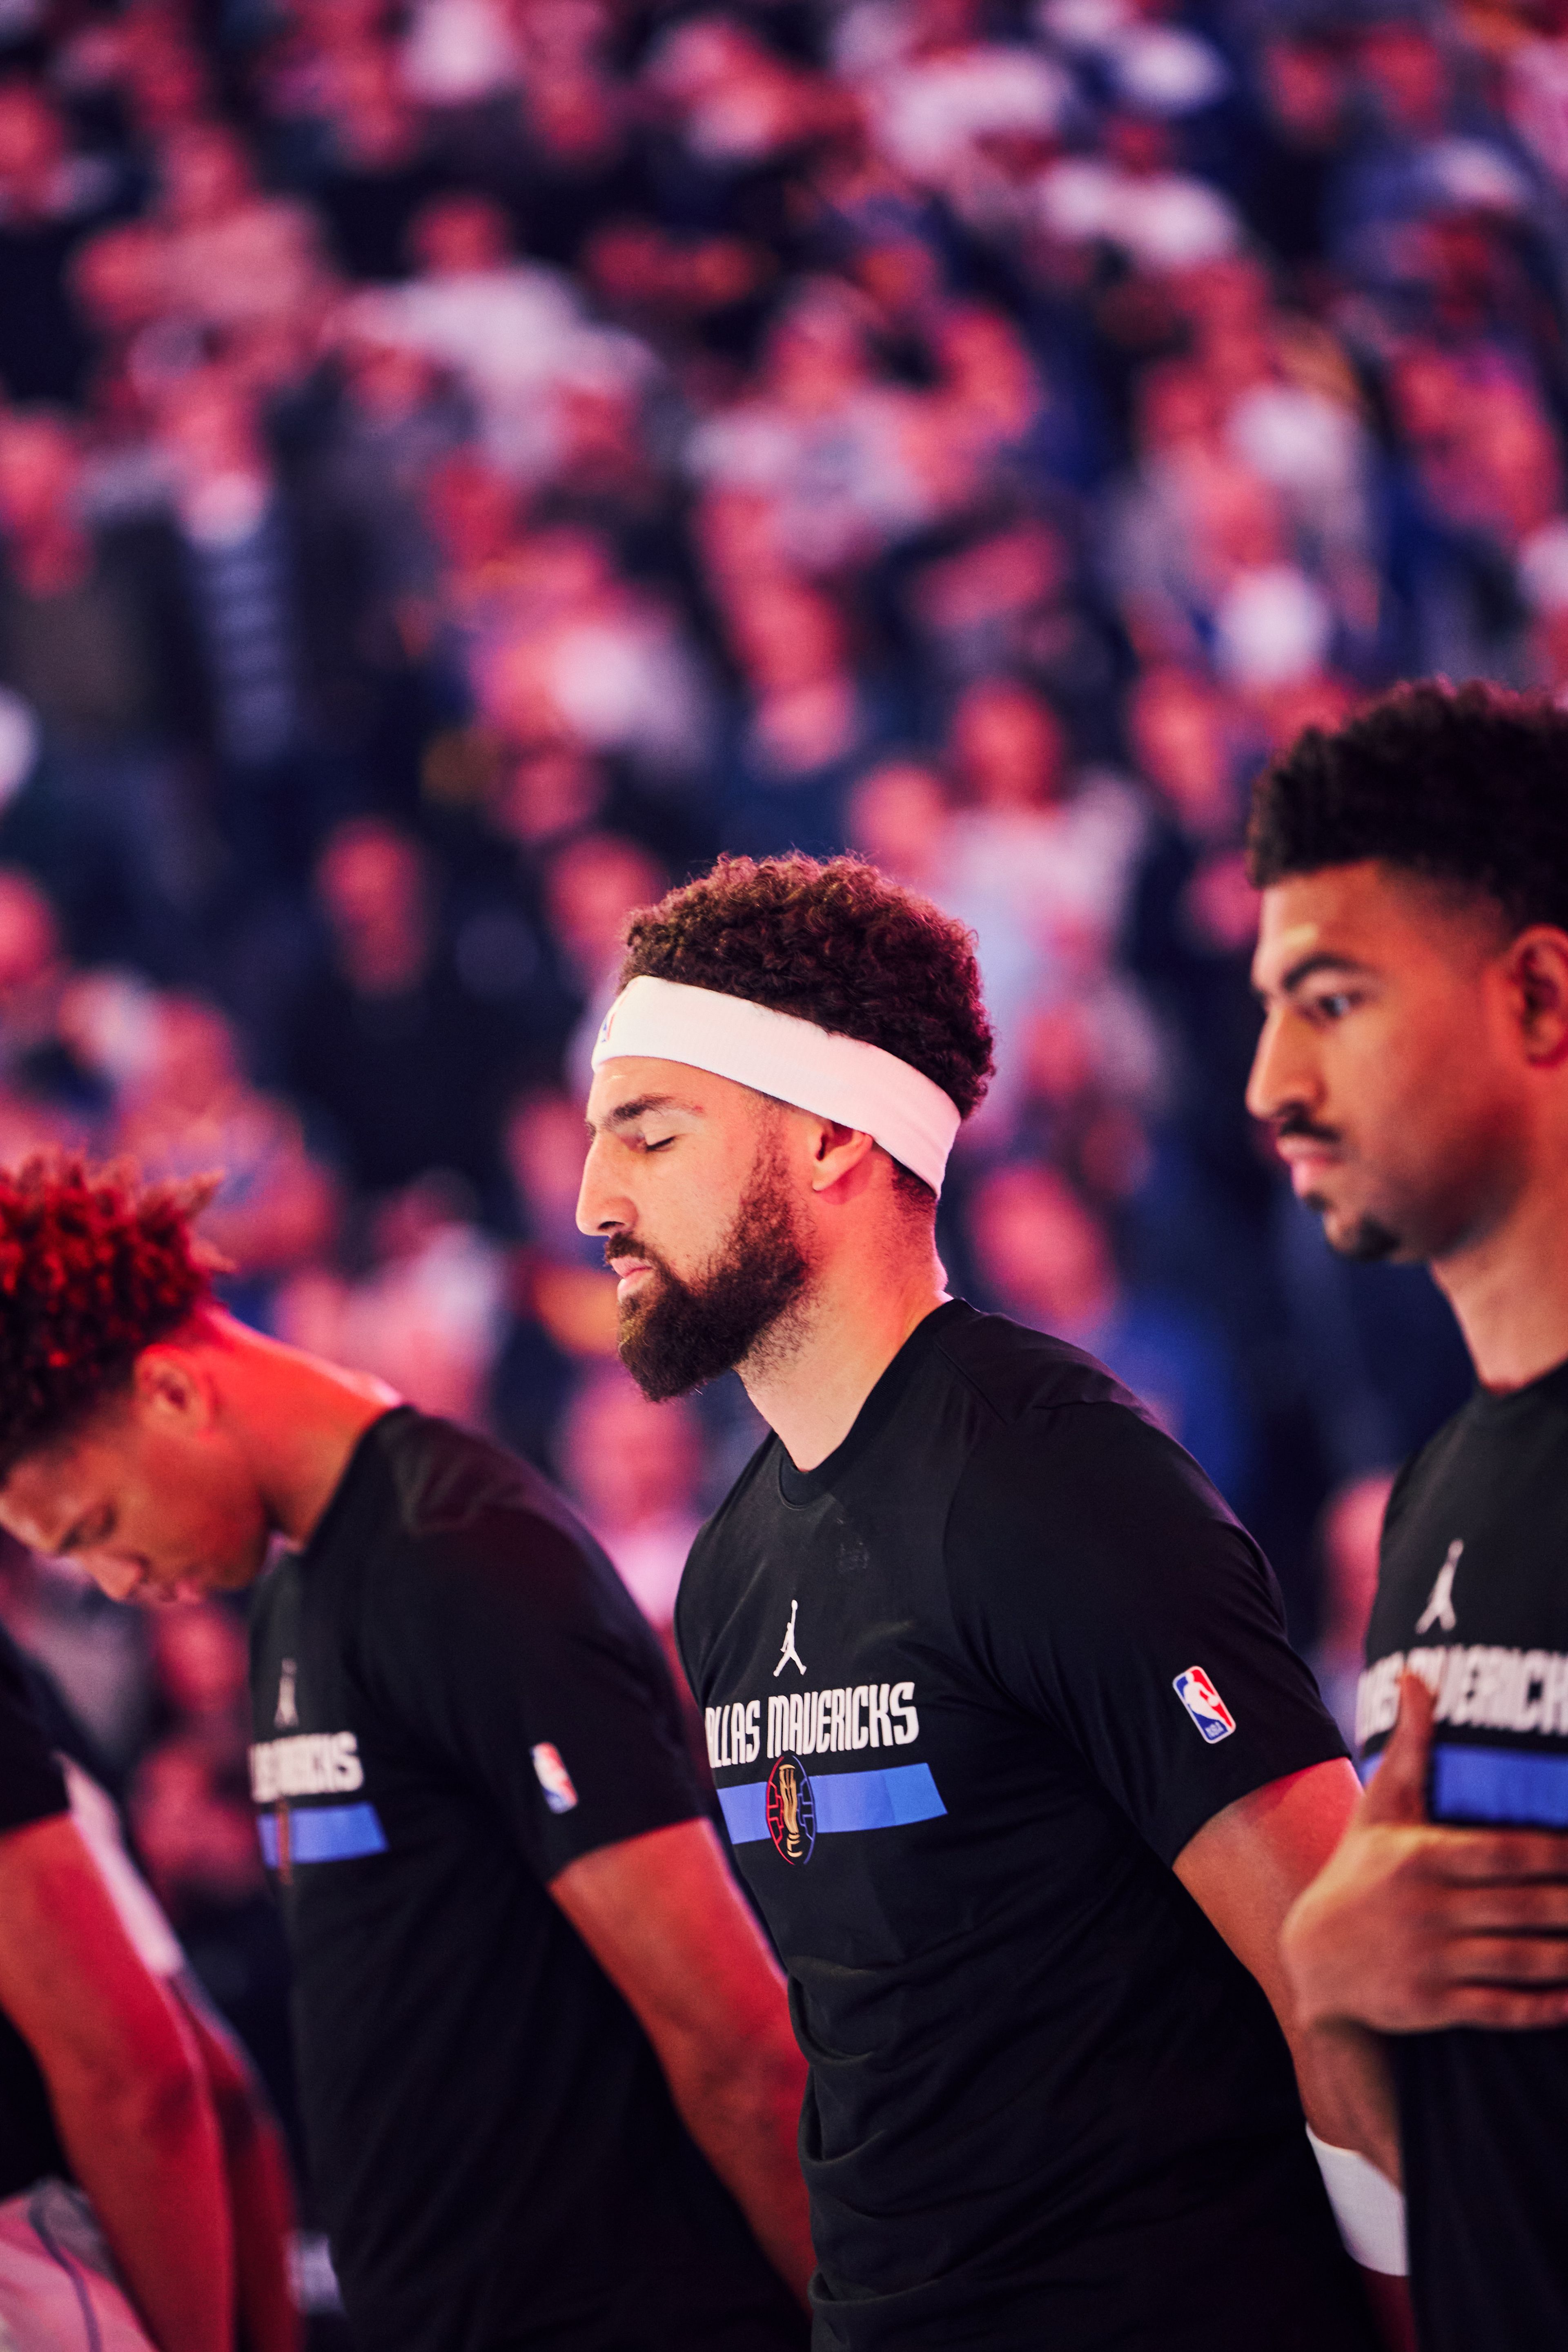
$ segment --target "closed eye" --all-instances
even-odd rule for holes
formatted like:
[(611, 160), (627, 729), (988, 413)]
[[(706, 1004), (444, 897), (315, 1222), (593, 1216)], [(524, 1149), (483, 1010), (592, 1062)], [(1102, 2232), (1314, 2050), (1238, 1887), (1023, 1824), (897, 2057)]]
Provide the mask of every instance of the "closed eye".
[(1309, 1000), (1309, 1010), (1312, 1017), (1331, 1023), (1341, 1020), (1362, 1001), (1355, 992), (1349, 991), (1331, 991)]

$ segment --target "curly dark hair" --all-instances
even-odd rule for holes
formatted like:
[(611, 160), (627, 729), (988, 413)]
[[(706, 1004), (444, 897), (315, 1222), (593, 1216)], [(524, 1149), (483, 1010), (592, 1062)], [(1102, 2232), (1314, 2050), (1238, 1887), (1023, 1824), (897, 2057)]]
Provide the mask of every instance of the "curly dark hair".
[[(881, 1047), (933, 1080), (966, 1118), (981, 1100), (993, 1067), (993, 1034), (984, 1010), (972, 934), (930, 902), (889, 881), (866, 860), (847, 855), (822, 861), (794, 854), (772, 858), (721, 857), (709, 873), (672, 892), (632, 920), (619, 985), (644, 975), (708, 988), (812, 1021), (824, 1029)], [(931, 1191), (909, 1171), (900, 1169), (900, 1187), (930, 1201)]]
[(1311, 727), (1255, 783), (1248, 836), (1249, 872), (1258, 887), (1334, 866), (1372, 859), (1492, 899), (1515, 931), (1540, 921), (1568, 929), (1568, 715), (1545, 696), (1525, 696), (1477, 681), (1457, 688), (1441, 678), (1395, 688), (1333, 733)]
[(210, 1274), (190, 1231), (191, 1219), (211, 1192), (211, 1183), (141, 1188), (126, 1171), (90, 1171), (80, 1159), (36, 1157), (0, 1178), (0, 1482), (24, 1457), (68, 1433), (124, 1385), (139, 1351), (178, 1328), (210, 1295)]

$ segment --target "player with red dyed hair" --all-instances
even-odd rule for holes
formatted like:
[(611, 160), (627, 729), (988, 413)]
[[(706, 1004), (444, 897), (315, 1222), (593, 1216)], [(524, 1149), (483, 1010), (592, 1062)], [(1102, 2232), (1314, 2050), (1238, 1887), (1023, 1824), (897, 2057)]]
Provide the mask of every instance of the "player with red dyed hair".
[[(89, 2323), (107, 2352), (128, 2352), (152, 2339), (162, 2352), (221, 2352), (233, 2344), (237, 2315), (252, 2352), (291, 2352), (300, 2339), (286, 2262), (292, 2207), (280, 2136), (244, 2058), (201, 1997), (170, 1931), (117, 1843), (110, 1802), (51, 1746), (27, 1667), (7, 1636), (0, 1632), (0, 2337), (21, 2352), (58, 2345)], [(180, 1209), (172, 1196), (148, 1196), (144, 1227), (127, 1252), (104, 1255), (98, 1245), (111, 1201), (68, 1191), (49, 1205), (39, 1184), (0, 1177), (0, 1409), (12, 1431), (51, 1429), (138, 1330), (179, 1319), (205, 1282), (183, 1244)], [(36, 1278), (44, 1295), (78, 1303), (57, 1317), (47, 1347), (31, 1308)], [(96, 1262), (100, 1280), (79, 1288), (77, 1270)]]
[(36, 1163), (0, 1181), (0, 1522), (26, 1544), (78, 1559), (113, 1597), (161, 1603), (254, 1586), (252, 1788), (294, 1958), (300, 2089), (316, 2189), (355, 2339), (380, 2351), (792, 2352), (806, 2335), (799, 2303), (811, 2259), (794, 2137), (802, 2081), (777, 1970), (724, 1864), (687, 1759), (680, 1718), (656, 1641), (602, 1553), (541, 1478), (483, 1439), (403, 1406), (383, 1385), (263, 1338), (218, 1307), (189, 1226), (194, 1200), (71, 1165)]

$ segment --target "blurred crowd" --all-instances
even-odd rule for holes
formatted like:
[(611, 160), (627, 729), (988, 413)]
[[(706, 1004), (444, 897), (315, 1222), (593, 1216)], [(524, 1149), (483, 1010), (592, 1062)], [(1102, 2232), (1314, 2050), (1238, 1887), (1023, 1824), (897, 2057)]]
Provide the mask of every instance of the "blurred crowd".
[[(998, 1034), (998, 1078), (956, 1158), (940, 1234), (955, 1288), (1089, 1347), (1143, 1393), (1260, 1534), (1333, 1696), (1352, 1672), (1387, 1473), (1463, 1394), (1463, 1350), (1424, 1274), (1335, 1262), (1244, 1113), (1255, 910), (1240, 853), (1248, 781), (1269, 751), (1399, 676), (1436, 671), (1568, 690), (1568, 5), (1521, 0), (0, 0), (0, 1160), (56, 1142), (219, 1183), (204, 1224), (235, 1311), (503, 1437), (566, 1484), (653, 1621), (666, 1629), (686, 1545), (757, 1432), (735, 1383), (656, 1410), (618, 1371), (603, 1253), (574, 1229), (586, 1063), (628, 911), (723, 851), (859, 849), (973, 926)], [(8, 1558), (0, 1604), (122, 1776), (143, 1857), (202, 1969), (260, 2052), (279, 2045), (281, 1962), (246, 1816), (242, 1633), (220, 1605), (143, 1625), (47, 1563)]]

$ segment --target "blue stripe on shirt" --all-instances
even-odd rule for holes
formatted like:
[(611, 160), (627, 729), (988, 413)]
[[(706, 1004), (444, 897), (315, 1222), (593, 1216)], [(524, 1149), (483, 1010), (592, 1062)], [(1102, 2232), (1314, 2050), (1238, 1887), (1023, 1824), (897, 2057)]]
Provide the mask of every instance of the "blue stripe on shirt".
[(1438, 1745), (1432, 1759), (1432, 1814), (1438, 1821), (1494, 1822), (1559, 1829), (1568, 1828), (1568, 1756), (1486, 1746)]
[[(946, 1811), (928, 1764), (914, 1763), (900, 1767), (808, 1775), (815, 1808), (816, 1834), (822, 1835), (899, 1826), (944, 1815)], [(737, 1845), (767, 1837), (765, 1780), (721, 1789), (719, 1795), (731, 1841)]]
[[(387, 1852), (387, 1842), (374, 1806), (367, 1801), (357, 1805), (289, 1809), (288, 1852), (291, 1866), (363, 1857)], [(258, 1816), (258, 1828), (264, 1860), (269, 1868), (279, 1867), (279, 1839), (277, 1815), (269, 1812)]]

